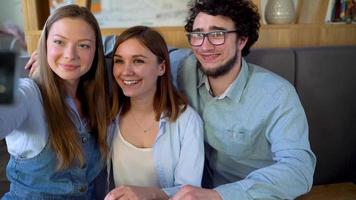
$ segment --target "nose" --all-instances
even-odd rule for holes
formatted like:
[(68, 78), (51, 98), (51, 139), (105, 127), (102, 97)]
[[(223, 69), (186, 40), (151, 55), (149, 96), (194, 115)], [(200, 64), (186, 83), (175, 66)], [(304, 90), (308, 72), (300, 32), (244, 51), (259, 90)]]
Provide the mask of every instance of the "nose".
[(215, 47), (216, 46), (212, 44), (209, 40), (207, 36), (206, 35), (201, 46), (201, 49), (205, 51), (208, 50), (214, 49)]
[(77, 50), (75, 45), (68, 45), (65, 49), (64, 53), (64, 57), (71, 60), (76, 58), (78, 54), (77, 55)]
[(126, 63), (124, 64), (123, 64), (121, 73), (124, 75), (132, 75), (133, 74), (133, 70), (131, 64), (130, 63)]

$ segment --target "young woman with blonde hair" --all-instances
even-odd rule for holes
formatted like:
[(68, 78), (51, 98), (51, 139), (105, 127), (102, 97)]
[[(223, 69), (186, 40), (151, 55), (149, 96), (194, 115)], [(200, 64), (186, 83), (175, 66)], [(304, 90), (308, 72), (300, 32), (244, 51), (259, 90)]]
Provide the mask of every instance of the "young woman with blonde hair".
[(8, 150), (11, 156), (7, 168), (7, 177), (11, 183), (9, 192), (2, 199), (94, 199), (93, 182), (104, 166), (108, 151), (106, 133), (111, 120), (109, 113), (110, 104), (106, 71), (100, 29), (95, 18), (88, 9), (74, 5), (67, 5), (56, 10), (47, 20), (40, 39), (38, 57), (39, 64), (31, 78), (19, 79), (19, 86), (14, 105), (8, 106), (0, 106), (0, 139), (6, 138)]

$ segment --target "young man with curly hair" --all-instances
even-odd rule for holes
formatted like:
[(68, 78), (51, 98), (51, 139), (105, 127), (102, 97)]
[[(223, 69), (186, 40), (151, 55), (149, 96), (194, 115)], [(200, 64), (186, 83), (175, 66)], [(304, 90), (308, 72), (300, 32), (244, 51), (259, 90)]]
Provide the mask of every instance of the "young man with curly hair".
[(193, 2), (190, 6), (190, 12), (185, 28), (193, 53), (180, 61), (179, 56), (171, 55), (178, 67), (178, 86), (188, 96), (190, 104), (197, 110), (203, 119), (204, 125), (206, 149), (206, 169), (203, 183), (207, 189), (191, 186), (185, 186), (174, 196), (173, 200), (189, 199), (293, 199), (311, 190), (316, 159), (310, 148), (306, 115), (294, 88), (290, 83), (277, 75), (258, 66), (246, 62), (243, 57), (249, 53), (249, 49), (258, 40), (259, 23), (260, 19), (256, 6), (249, 0), (201, 0)]

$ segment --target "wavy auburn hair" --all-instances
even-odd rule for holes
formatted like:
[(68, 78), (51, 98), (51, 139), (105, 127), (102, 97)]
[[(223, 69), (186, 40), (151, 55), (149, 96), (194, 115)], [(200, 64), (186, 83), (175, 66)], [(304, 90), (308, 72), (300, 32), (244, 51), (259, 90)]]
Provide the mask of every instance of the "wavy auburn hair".
[[(155, 112), (155, 117), (157, 121), (158, 121), (162, 113), (171, 121), (175, 121), (182, 112), (186, 109), (187, 105), (187, 101), (185, 97), (180, 93), (175, 88), (172, 83), (171, 71), (169, 55), (167, 45), (163, 37), (155, 30), (151, 28), (144, 26), (135, 26), (125, 30), (125, 31), (117, 37), (113, 52), (115, 52), (119, 45), (127, 40), (132, 38), (137, 39), (140, 43), (151, 51), (157, 58), (158, 63), (165, 62), (165, 73), (161, 76), (158, 77), (157, 84), (157, 88), (154, 99), (153, 105)], [(130, 107), (130, 103), (129, 98), (124, 95), (122, 91), (119, 87), (117, 83), (113, 83), (113, 97), (114, 97), (112, 109), (111, 108), (112, 115), (116, 113), (117, 114), (121, 106), (124, 105), (123, 109), (121, 113), (123, 114), (128, 111)], [(115, 81), (115, 76), (111, 78)]]

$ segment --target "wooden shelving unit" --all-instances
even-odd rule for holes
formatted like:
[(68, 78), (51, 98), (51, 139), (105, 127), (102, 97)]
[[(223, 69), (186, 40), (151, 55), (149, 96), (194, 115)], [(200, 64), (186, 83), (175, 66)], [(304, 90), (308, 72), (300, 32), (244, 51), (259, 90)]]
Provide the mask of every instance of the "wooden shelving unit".
[[(296, 7), (297, 13), (295, 24), (278, 25), (262, 24), (260, 31), (260, 37), (254, 48), (272, 48), (295, 47), (325, 46), (338, 45), (356, 45), (356, 24), (329, 24), (325, 23), (325, 18), (329, 0), (299, 0)], [(310, 22), (308, 23), (298, 23), (300, 18), (301, 8), (305, 9), (305, 6), (311, 5), (310, 1), (314, 1), (319, 7), (315, 9), (308, 9), (316, 11), (316, 13), (311, 13)], [(260, 11), (265, 9), (261, 9), (262, 3), (260, 2), (268, 0), (252, 0), (259, 8)], [(263, 18), (263, 13), (261, 13), (261, 18)]]
[(262, 25), (260, 33), (260, 38), (254, 47), (259, 48), (273, 48), (296, 47), (324, 46), (339, 45), (356, 45), (356, 25), (346, 24), (294, 24), (292, 25)]
[[(262, 25), (260, 31), (260, 38), (253, 48), (276, 48), (299, 47), (321, 46), (340, 45), (356, 45), (356, 24), (326, 24), (324, 23), (328, 2), (328, 0), (320, 0), (320, 7), (317, 11), (312, 23), (306, 24), (269, 25), (265, 24)], [(22, 8), (25, 26), (25, 33), (29, 53), (36, 49), (38, 40), (44, 23), (49, 14), (49, 6), (47, 1), (39, 0), (22, 0)], [(180, 47), (189, 47), (185, 36), (184, 27), (159, 27), (158, 29), (163, 35), (169, 45)], [(121, 28), (114, 28), (112, 29), (102, 29), (102, 35), (119, 34), (124, 30)], [(85, 6), (90, 6), (90, 0), (77, 0), (76, 3)], [(261, 0), (252, 0), (259, 8), (261, 11)], [(309, 0), (299, 0), (297, 10), (299, 10), (304, 1), (311, 1)]]

